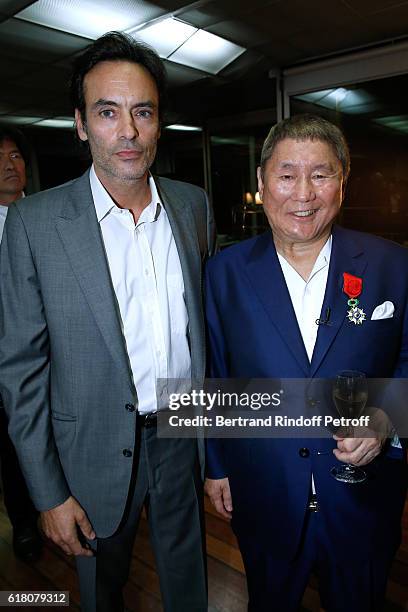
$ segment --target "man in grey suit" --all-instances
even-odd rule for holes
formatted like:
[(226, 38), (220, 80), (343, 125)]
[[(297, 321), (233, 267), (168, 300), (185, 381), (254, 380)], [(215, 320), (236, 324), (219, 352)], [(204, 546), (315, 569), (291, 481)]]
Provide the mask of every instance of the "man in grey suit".
[(13, 204), (9, 209), (1, 251), (0, 318), (0, 389), (10, 421), (9, 429), (46, 535), (78, 560), (82, 610), (114, 611), (123, 609), (122, 589), (127, 579), (140, 510), (146, 507), (165, 611), (173, 612), (203, 612), (207, 609), (205, 566), (203, 551), (201, 492), (197, 440), (159, 438), (156, 434), (156, 411), (165, 409), (166, 379), (204, 378), (204, 336), (201, 299), (201, 264), (214, 248), (214, 231), (211, 213), (204, 191), (189, 184), (151, 177), (149, 169), (154, 160), (160, 131), (164, 76), (163, 64), (155, 53), (124, 34), (108, 33), (93, 43), (75, 62), (71, 85), (79, 140), (88, 143), (94, 164), (81, 178)]

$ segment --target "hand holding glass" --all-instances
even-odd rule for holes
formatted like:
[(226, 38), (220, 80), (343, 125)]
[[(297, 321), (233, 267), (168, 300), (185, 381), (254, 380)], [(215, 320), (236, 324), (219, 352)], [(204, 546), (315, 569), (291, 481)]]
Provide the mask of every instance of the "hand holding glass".
[[(333, 387), (333, 400), (340, 416), (347, 418), (357, 418), (361, 416), (368, 398), (368, 387), (366, 378), (364, 373), (356, 371), (350, 370), (340, 372), (336, 377)], [(339, 481), (352, 484), (363, 482), (366, 478), (366, 473), (362, 469), (351, 464), (346, 464), (341, 466), (332, 468), (331, 473), (334, 478)]]

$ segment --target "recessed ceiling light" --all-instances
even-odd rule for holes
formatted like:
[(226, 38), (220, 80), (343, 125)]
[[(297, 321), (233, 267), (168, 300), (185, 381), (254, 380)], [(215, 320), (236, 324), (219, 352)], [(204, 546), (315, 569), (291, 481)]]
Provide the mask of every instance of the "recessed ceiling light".
[(164, 10), (144, 0), (132, 1), (134, 0), (113, 0), (103, 5), (97, 0), (38, 0), (14, 16), (17, 18), (92, 39), (96, 39), (107, 31), (116, 30), (125, 30), (146, 22), (163, 14)]
[(168, 130), (181, 131), (188, 131), (201, 132), (203, 128), (196, 126), (187, 125), (179, 124), (172, 124), (167, 126), (164, 128)]
[(378, 104), (373, 96), (363, 89), (347, 89), (342, 87), (329, 90), (324, 90), (320, 92), (313, 92), (295, 96), (295, 99), (298, 99), (313, 103), (313, 104), (345, 113), (356, 114), (363, 114), (377, 110)]
[(161, 21), (156, 22), (151, 25), (148, 25), (140, 29), (129, 32), (133, 37), (142, 41), (153, 47), (161, 57), (166, 58), (179, 48), (190, 37), (197, 31), (197, 28), (177, 19), (172, 18), (168, 18)]
[(4, 123), (6, 123), (25, 126), (24, 125), (59, 128), (72, 129), (74, 126), (74, 117), (59, 117), (44, 119), (44, 117), (25, 116), (11, 115), (1, 115), (0, 119)]
[(213, 34), (203, 30), (197, 30), (181, 47), (168, 57), (169, 60), (201, 70), (205, 71), (211, 74), (216, 74), (238, 57), (246, 50), (242, 47)]
[(393, 116), (382, 117), (374, 119), (374, 122), (379, 124), (385, 127), (404, 133), (408, 133), (408, 115), (399, 115)]
[(195, 27), (176, 18), (168, 18), (129, 32), (134, 37), (141, 40), (154, 48), (162, 58), (213, 74), (216, 74), (245, 51), (243, 47), (230, 42), (216, 35)]
[(39, 121), (34, 124), (37, 126), (58, 128), (73, 129), (74, 125), (74, 117), (54, 117), (56, 118), (44, 119)]
[(28, 116), (5, 115), (1, 115), (0, 119), (4, 123), (8, 124), (25, 125), (29, 125), (37, 122), (43, 118), (38, 117)]

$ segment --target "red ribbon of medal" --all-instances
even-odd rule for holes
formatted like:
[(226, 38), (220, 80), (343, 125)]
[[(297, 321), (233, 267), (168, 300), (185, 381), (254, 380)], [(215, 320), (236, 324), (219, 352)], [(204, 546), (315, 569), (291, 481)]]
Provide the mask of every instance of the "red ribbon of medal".
[(358, 297), (361, 293), (362, 289), (362, 279), (347, 273), (343, 273), (343, 279), (344, 281), (343, 290), (350, 299), (354, 299)]
[(355, 324), (362, 324), (366, 317), (364, 311), (360, 308), (358, 308), (359, 301), (357, 298), (361, 295), (363, 283), (362, 278), (357, 277), (348, 273), (343, 273), (343, 291), (349, 298), (347, 303), (350, 308), (347, 313), (349, 321)]

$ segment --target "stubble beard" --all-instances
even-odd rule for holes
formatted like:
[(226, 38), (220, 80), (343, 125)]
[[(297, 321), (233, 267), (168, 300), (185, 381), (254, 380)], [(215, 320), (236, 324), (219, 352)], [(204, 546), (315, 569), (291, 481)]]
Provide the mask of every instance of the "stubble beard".
[[(130, 183), (141, 179), (145, 176), (154, 161), (156, 153), (156, 143), (144, 147), (142, 151), (142, 156), (135, 160), (122, 161), (117, 157), (117, 163), (114, 162), (117, 149), (105, 151), (100, 149), (97, 142), (91, 140), (88, 135), (90, 149), (95, 167), (99, 168), (106, 176), (114, 180), (126, 183)], [(129, 147), (129, 150), (138, 149)]]

